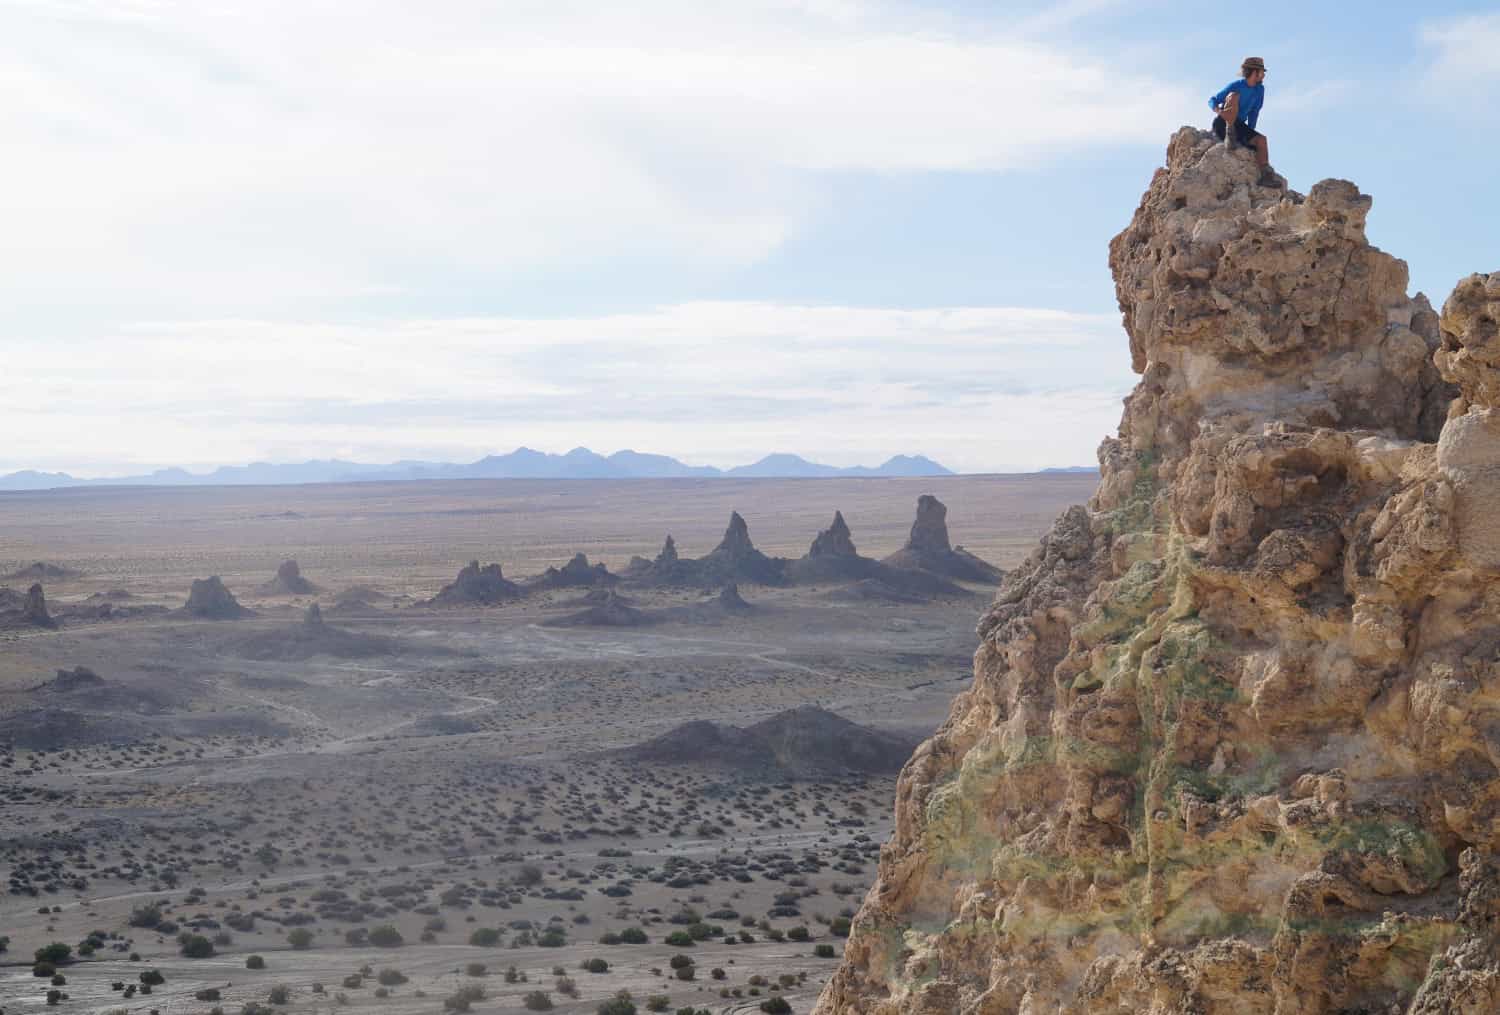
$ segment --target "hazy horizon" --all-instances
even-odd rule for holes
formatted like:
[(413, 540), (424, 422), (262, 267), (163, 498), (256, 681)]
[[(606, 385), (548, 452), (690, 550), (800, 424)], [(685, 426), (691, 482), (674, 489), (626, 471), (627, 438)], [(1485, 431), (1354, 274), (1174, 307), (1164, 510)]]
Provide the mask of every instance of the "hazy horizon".
[[(1091, 462), (1134, 380), (1105, 255), (1181, 124), (1208, 126), (1207, 101), (1251, 52), (1271, 66), (1262, 120), (1276, 166), (1299, 191), (1326, 177), (1347, 177), (1374, 196), (1370, 238), (1411, 265), (1411, 286), (1439, 304), (1459, 277), (1494, 266), (1488, 231), (1453, 227), (1494, 218), (1495, 108), (1466, 99), (1499, 81), (1500, 15), (1478, 4), (1364, 5), (1359, 15), (1271, 0), (1231, 39), (1195, 5), (1078, 0), (996, 6), (964, 0), (757, 0), (724, 8), (655, 0), (622, 11), (586, 3), (445, 5), (444, 16), (378, 0), (359, 12), (273, 0), (260, 4), (38, 0), (0, 10), (0, 72), (24, 100), (7, 109), (6, 247), (0, 254), (1, 474), (24, 469), (90, 473), (308, 459), (472, 461), (494, 448), (634, 447), (732, 466), (779, 448), (840, 466), (910, 448), (965, 473)], [(1381, 131), (1346, 112), (1368, 89), (1379, 66)]]

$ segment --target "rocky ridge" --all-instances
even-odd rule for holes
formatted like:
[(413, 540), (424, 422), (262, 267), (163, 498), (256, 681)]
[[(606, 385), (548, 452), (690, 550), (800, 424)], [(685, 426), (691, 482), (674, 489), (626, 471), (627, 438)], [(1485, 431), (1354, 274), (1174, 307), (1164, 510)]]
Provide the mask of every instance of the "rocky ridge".
[(1437, 315), (1421, 294), (1408, 298), (1406, 264), (1368, 244), (1363, 225), (1372, 201), (1348, 181), (1322, 180), (1307, 195), (1256, 186), (1253, 161), (1186, 127), (1175, 135), (1129, 226), (1110, 243), (1110, 262), (1139, 385), (1127, 400), (1118, 436), (1100, 446), (1101, 481), (1092, 501), (1065, 512), (1026, 563), (1008, 575), (981, 625), (974, 680), (941, 728), (909, 760), (897, 785), (896, 828), (817, 1013), (1249, 1015), (1500, 1011), (1500, 453), (1500, 273), (1464, 279)]

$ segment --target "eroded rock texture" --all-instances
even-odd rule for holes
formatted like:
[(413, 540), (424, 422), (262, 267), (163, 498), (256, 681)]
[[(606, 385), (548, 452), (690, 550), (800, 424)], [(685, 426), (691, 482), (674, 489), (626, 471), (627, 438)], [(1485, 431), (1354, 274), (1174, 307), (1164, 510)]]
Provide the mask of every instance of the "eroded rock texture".
[(1371, 201), (1347, 181), (1323, 180), (1306, 195), (1254, 187), (1254, 165), (1187, 127), (1176, 134), (1130, 225), (1110, 244), (1110, 262), (1140, 384), (1128, 399), (1119, 434), (1100, 447), (1101, 481), (1093, 501), (1065, 512), (1026, 563), (1008, 576), (981, 626), (974, 681), (937, 734), (917, 749), (899, 779), (895, 831), (818, 1012), (879, 1013), (1222, 1015), (1500, 1011), (1500, 388), (1499, 274), (1463, 281), (1438, 317), (1421, 295), (1408, 299), (1406, 265), (1366, 243), (1363, 226)]

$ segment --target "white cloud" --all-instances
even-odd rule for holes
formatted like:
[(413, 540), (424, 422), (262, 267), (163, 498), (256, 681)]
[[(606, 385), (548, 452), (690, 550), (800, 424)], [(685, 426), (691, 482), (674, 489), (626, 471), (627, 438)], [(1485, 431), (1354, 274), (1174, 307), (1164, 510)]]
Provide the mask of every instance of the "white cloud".
[(0, 247), (2, 302), (35, 313), (83, 304), (120, 308), (121, 314), (261, 314), (358, 305), (372, 291), (445, 279), (486, 280), (557, 265), (637, 259), (692, 265), (753, 263), (786, 242), (821, 199), (819, 171), (995, 170), (1034, 164), (1083, 146), (1160, 139), (1163, 128), (1199, 111), (1156, 72), (1118, 66), (1058, 44), (941, 21), (932, 29), (901, 5), (829, 0), (716, 3), (658, 0), (619, 5), (546, 0), (425, 5), (379, 0), (353, 5), (325, 0), (167, 0), (114, 3), (34, 0), (0, 9), (0, 88), (17, 100), (0, 105), (7, 155), (0, 207), (9, 242)]
[[(1455, 93), (1500, 81), (1500, 64), (1495, 57), (1500, 51), (1500, 13), (1487, 13), (1431, 21), (1422, 26), (1421, 39), (1430, 49), (1431, 62), (1426, 69), (1425, 84), (1430, 89), (1446, 93)], [(1484, 114), (1493, 104), (1488, 93), (1470, 93), (1465, 108)]]
[(85, 472), (167, 463), (216, 464), (338, 456), (376, 462), (415, 457), (467, 460), (520, 445), (562, 451), (582, 442), (605, 452), (628, 446), (718, 464), (737, 464), (774, 450), (792, 450), (842, 464), (869, 462), (896, 452), (925, 452), (963, 470), (1089, 462), (1099, 438), (1114, 429), (1130, 379), (1118, 317), (1030, 308), (968, 307), (919, 310), (709, 302), (597, 318), (424, 320), (339, 324), (230, 320), (144, 325), (67, 346), (33, 339), (8, 343), (9, 370), (0, 377), (0, 430), (9, 435), (0, 468), (65, 468)]

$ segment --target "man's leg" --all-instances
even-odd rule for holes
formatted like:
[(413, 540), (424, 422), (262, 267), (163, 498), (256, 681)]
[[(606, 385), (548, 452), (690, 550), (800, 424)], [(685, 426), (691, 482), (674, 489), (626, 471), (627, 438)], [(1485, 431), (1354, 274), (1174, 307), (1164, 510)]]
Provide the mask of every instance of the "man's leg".
[(1225, 123), (1224, 147), (1228, 150), (1232, 150), (1237, 143), (1236, 128), (1238, 117), (1238, 94), (1232, 91), (1221, 106), (1219, 114)]
[(1256, 163), (1263, 170), (1269, 167), (1268, 145), (1267, 138), (1263, 135), (1257, 135), (1253, 139)]

